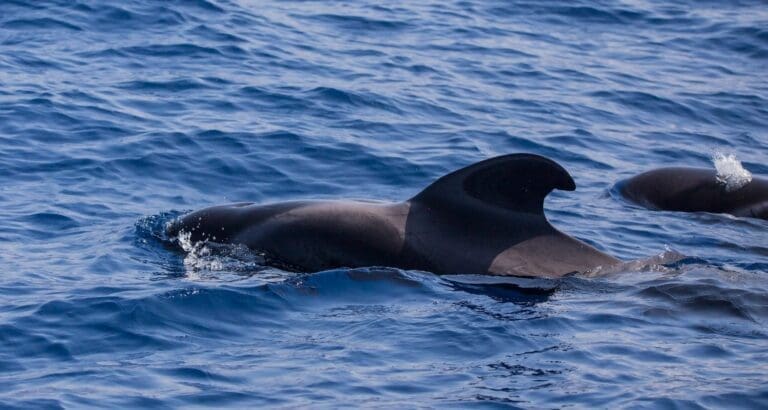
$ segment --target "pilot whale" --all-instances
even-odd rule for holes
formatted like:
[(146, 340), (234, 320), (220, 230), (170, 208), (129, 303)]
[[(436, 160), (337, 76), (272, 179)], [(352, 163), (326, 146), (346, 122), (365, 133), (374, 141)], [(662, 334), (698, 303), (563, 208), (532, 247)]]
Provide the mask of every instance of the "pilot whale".
[(667, 167), (653, 170), (640, 174), (617, 184), (618, 191), (628, 200), (644, 207), (656, 210), (721, 213), (729, 214), (740, 217), (750, 217), (768, 220), (768, 179), (755, 177), (745, 184), (737, 188), (729, 188), (727, 184), (718, 179), (717, 173), (714, 169), (683, 167)]
[(329, 269), (380, 266), (427, 271), (438, 274), (478, 274), (557, 278), (569, 274), (620, 264), (619, 260), (557, 230), (546, 219), (543, 207), (545, 197), (554, 189), (573, 191), (576, 185), (570, 174), (556, 162), (541, 156), (530, 154), (510, 154), (481, 161), (443, 176), (412, 198), (398, 203), (338, 201), (299, 201), (268, 204), (240, 203), (210, 207), (187, 214), (168, 224), (167, 233), (172, 237), (184, 232), (193, 243), (201, 241), (243, 245), (266, 254), (270, 259), (299, 271), (309, 272)]

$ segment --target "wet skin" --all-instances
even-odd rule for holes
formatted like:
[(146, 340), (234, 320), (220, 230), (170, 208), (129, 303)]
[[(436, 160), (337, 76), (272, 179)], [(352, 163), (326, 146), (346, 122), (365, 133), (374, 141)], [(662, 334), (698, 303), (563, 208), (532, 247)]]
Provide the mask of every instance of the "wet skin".
[(620, 193), (630, 201), (651, 209), (675, 211), (723, 213), (741, 217), (750, 217), (768, 220), (768, 179), (754, 176), (751, 181), (738, 189), (728, 190), (725, 185), (717, 180), (715, 170), (702, 168), (670, 167), (649, 171), (621, 182), (617, 185)]
[(300, 201), (263, 205), (244, 203), (210, 207), (188, 214), (169, 226), (168, 234), (176, 235), (181, 231), (189, 233), (193, 242), (205, 240), (222, 243), (243, 244), (252, 249), (264, 252), (282, 263), (303, 271), (316, 271), (342, 267), (384, 266), (428, 271), (439, 274), (481, 274), (552, 277), (618, 264), (619, 260), (556, 230), (546, 219), (543, 209), (544, 198), (554, 189), (575, 190), (575, 183), (566, 170), (551, 160), (531, 154), (513, 154), (485, 160), (442, 177), (411, 199), (398, 203), (384, 203), (341, 201)]

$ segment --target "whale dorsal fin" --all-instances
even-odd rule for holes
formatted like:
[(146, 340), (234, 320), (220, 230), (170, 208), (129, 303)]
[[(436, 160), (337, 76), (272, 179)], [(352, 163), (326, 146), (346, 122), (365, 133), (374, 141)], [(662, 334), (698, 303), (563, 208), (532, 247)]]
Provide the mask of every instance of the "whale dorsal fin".
[(417, 195), (411, 200), (431, 203), (437, 206), (441, 203), (456, 203), (456, 199), (467, 197), (484, 204), (505, 209), (510, 211), (543, 214), (543, 199), (554, 189), (570, 191), (575, 190), (575, 183), (572, 177), (562, 166), (547, 158), (533, 154), (510, 154), (485, 160), (455, 171), (440, 178)]

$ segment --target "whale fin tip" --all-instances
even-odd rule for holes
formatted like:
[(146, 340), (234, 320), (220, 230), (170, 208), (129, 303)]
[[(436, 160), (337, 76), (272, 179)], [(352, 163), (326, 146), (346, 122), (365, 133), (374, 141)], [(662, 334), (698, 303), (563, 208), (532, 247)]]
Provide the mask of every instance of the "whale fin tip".
[(458, 196), (468, 196), (484, 203), (514, 211), (534, 213), (543, 213), (543, 200), (554, 189), (569, 191), (575, 190), (576, 186), (572, 176), (561, 166), (554, 161), (545, 157), (533, 154), (510, 154), (488, 159), (447, 174), (433, 183), (412, 199), (417, 200), (449, 199)]

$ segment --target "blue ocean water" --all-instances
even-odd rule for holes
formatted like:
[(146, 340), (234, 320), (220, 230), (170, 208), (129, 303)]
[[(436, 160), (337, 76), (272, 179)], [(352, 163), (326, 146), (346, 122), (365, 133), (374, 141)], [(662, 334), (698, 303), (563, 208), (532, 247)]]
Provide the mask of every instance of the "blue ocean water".
[[(713, 151), (734, 153), (754, 175), (768, 175), (768, 8), (764, 1), (529, 1), (459, 0), (417, 2), (194, 0), (184, 1), (2, 0), (0, 10), (0, 408), (142, 407), (275, 407), (766, 408), (768, 404), (768, 226), (765, 221), (717, 215), (651, 212), (623, 201), (611, 188), (615, 182), (654, 167), (672, 165), (710, 166)], [(225, 202), (326, 198), (406, 199), (442, 174), (488, 157), (515, 152), (532, 152), (553, 158), (571, 172), (579, 189), (552, 193), (545, 207), (554, 226), (626, 261), (673, 251), (687, 256), (681, 262), (594, 278), (578, 277), (531, 286), (461, 284), (426, 272), (365, 269), (296, 274), (265, 266), (242, 248), (210, 255), (186, 255), (162, 236), (164, 224), (185, 211)]]

